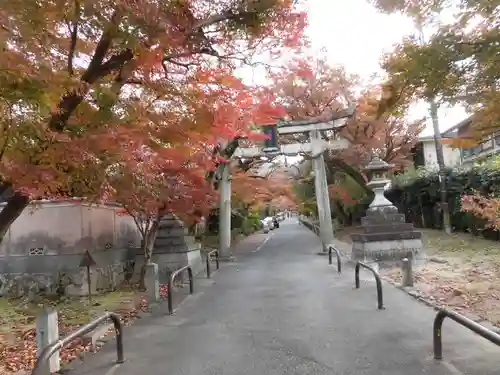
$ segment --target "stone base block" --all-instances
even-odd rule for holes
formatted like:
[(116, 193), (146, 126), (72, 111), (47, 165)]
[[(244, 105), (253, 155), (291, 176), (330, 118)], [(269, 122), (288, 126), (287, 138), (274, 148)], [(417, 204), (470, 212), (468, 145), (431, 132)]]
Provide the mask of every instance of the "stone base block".
[[(164, 284), (168, 282), (168, 278), (171, 273), (176, 270), (187, 265), (192, 266), (193, 274), (196, 275), (204, 270), (204, 262), (202, 258), (200, 249), (196, 249), (190, 251), (170, 253), (165, 253), (155, 254), (153, 251), (152, 262), (158, 264), (158, 270), (160, 283)], [(137, 281), (141, 270), (144, 264), (144, 259), (142, 255), (136, 258), (136, 263), (134, 269), (134, 281)]]
[(420, 265), (425, 259), (423, 251), (422, 239), (418, 238), (415, 239), (389, 240), (385, 241), (363, 242), (353, 241), (351, 257), (353, 261), (376, 262), (382, 267), (391, 267), (400, 263), (403, 258), (411, 258), (414, 265)]

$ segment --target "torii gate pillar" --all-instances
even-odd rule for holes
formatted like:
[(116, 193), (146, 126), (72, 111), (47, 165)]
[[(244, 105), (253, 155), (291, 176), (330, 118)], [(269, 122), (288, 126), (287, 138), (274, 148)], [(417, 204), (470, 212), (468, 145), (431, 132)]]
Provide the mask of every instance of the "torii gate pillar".
[(229, 260), (233, 259), (231, 248), (231, 185), (230, 166), (229, 163), (222, 165), (219, 183), (219, 194), (220, 192), (219, 206), (219, 260)]
[(320, 137), (317, 131), (312, 131), (309, 133), (310, 137), (311, 147), (313, 151), (313, 155), (319, 155), (312, 160), (314, 173), (315, 190), (320, 226), (320, 235), (323, 247), (323, 252), (328, 252), (328, 245), (333, 243), (334, 235), (331, 214), (331, 210), (329, 194), (326, 173), (325, 161), (323, 153), (324, 149), (320, 142)]

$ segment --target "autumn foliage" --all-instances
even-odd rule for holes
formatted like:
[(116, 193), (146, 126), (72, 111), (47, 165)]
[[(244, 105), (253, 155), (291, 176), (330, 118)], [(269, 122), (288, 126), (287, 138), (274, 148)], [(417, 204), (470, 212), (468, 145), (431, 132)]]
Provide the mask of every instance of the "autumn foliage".
[(495, 230), (500, 230), (500, 200), (498, 197), (492, 196), (487, 197), (476, 193), (462, 196), (461, 201), (462, 211), (468, 212), (481, 219), (484, 219), (486, 223), (485, 227), (494, 229)]
[[(435, 100), (439, 103), (459, 104), (465, 107), (473, 117), (473, 123), (467, 135), (469, 139), (479, 140), (483, 137), (499, 130), (500, 113), (499, 108), (500, 93), (498, 89), (498, 79), (500, 70), (498, 46), (500, 42), (498, 0), (449, 2), (441, 0), (414, 1), (410, 0), (374, 0), (370, 1), (381, 10), (390, 13), (402, 13), (412, 18), (419, 29), (412, 35), (408, 36), (388, 54), (384, 57), (382, 66), (389, 75), (389, 81), (396, 86), (405, 87), (413, 99)], [(459, 140), (453, 146), (462, 147), (463, 140)], [(454, 16), (448, 20), (451, 8)]]
[[(361, 91), (361, 84), (356, 76), (350, 75), (341, 67), (330, 65), (325, 58), (311, 58), (292, 61), (287, 71), (274, 75), (273, 91), (280, 103), (286, 108), (289, 118), (294, 119), (315, 118), (328, 120), (333, 116), (344, 112), (349, 103), (357, 103), (355, 115), (337, 129), (338, 134), (349, 142), (349, 148), (330, 151), (327, 158), (334, 166), (342, 169), (347, 166), (361, 171), (370, 159), (372, 154), (376, 153), (383, 159), (401, 169), (410, 163), (409, 157), (423, 127), (423, 121), (407, 121), (397, 100), (390, 103), (386, 100), (387, 88), (379, 86), (367, 86)], [(333, 132), (324, 132), (323, 137), (329, 139), (335, 138)], [(307, 141), (305, 136), (293, 136), (293, 141)], [(362, 178), (358, 178), (358, 183), (364, 183)]]
[(411, 164), (410, 156), (420, 133), (425, 128), (422, 120), (408, 121), (404, 116), (387, 111), (380, 113), (379, 108), (380, 102), (383, 97), (383, 90), (379, 87), (374, 87), (362, 93), (357, 100), (357, 109), (355, 117), (349, 120), (340, 133), (340, 135), (349, 141), (351, 145), (348, 149), (340, 151), (339, 156), (347, 163), (362, 168), (367, 165), (374, 152), (387, 163), (394, 164), (395, 168), (400, 169)]
[(244, 64), (252, 64), (252, 55), (300, 48), (306, 19), (303, 12), (296, 10), (292, 0), (210, 1), (206, 0), (138, 1), (34, 1), (13, 2), (1, 0), (0, 5), (0, 41), (2, 48), (0, 63), (0, 128), (2, 133), (0, 148), (0, 176), (4, 190), (14, 189), (7, 206), (0, 214), (0, 232), (4, 232), (32, 198), (79, 196), (95, 201), (111, 200), (122, 202), (132, 212), (174, 212), (188, 214), (193, 212), (193, 205), (211, 205), (210, 188), (203, 179), (205, 172), (220, 162), (213, 154), (214, 147), (222, 141), (251, 134), (249, 125), (266, 121), (278, 115), (272, 97), (247, 88), (234, 75), (235, 69)]

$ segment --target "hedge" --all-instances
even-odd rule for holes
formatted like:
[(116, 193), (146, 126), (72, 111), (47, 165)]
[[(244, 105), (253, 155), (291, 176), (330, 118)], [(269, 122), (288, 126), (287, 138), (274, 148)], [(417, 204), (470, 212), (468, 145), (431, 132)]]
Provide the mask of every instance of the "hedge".
[[(500, 193), (500, 170), (499, 163), (495, 159), (490, 162), (467, 169), (449, 169), (445, 171), (448, 200), (453, 230), (458, 231), (470, 232), (477, 235), (481, 234), (487, 239), (500, 240), (499, 232), (491, 229), (485, 229), (485, 221), (470, 214), (461, 211), (461, 196), (477, 192), (485, 196)], [(394, 178), (390, 189), (385, 193), (387, 198), (393, 202), (401, 212), (406, 214), (407, 221), (421, 228), (442, 229), (442, 214), (440, 206), (440, 185), (437, 171), (429, 171), (421, 169), (408, 172)]]

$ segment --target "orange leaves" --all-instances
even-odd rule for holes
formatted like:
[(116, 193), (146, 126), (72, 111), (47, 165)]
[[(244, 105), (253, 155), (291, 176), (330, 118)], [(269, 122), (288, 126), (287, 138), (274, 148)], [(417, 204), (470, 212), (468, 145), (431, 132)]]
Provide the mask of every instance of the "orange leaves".
[(293, 60), (287, 67), (285, 71), (271, 74), (271, 78), (273, 82), (273, 86), (271, 90), (272, 94), (276, 96), (285, 109), (289, 117), (293, 119), (300, 120), (319, 116), (323, 116), (327, 117), (342, 107), (342, 100), (346, 93), (345, 87), (351, 84), (350, 77), (347, 77), (341, 69), (337, 67), (330, 66), (322, 58), (306, 57), (306, 58)]
[(252, 136), (251, 125), (272, 121), (286, 113), (276, 105), (274, 96), (246, 86), (235, 75), (235, 69), (257, 52), (301, 47), (306, 13), (295, 8), (291, 0), (263, 0), (252, 3), (227, 0), (192, 0), (169, 2), (154, 2), (142, 0), (115, 3), (84, 0), (79, 1), (79, 9), (49, 5), (41, 8), (37, 2), (13, 4), (0, 0), (0, 19), (6, 21), (1, 37), (7, 47), (0, 62), (0, 106), (16, 110), (0, 117), (1, 129), (10, 129), (1, 162), (0, 177), (34, 197), (83, 196), (91, 200), (118, 200), (133, 212), (149, 214), (159, 211), (186, 213), (193, 211), (193, 207), (211, 205), (214, 194), (202, 178), (214, 165), (212, 151), (217, 142), (241, 136)]
[(234, 196), (239, 200), (247, 204), (254, 205), (258, 205), (267, 202), (273, 202), (282, 207), (295, 206), (295, 196), (292, 191), (292, 187), (289, 179), (289, 175), (276, 168), (269, 176), (265, 176), (265, 178), (257, 177), (250, 172), (246, 172), (238, 170), (233, 173), (233, 178), (232, 187)]
[(410, 161), (411, 151), (418, 139), (418, 137), (424, 126), (422, 121), (415, 121), (409, 122), (403, 116), (388, 114), (384, 114), (381, 116), (377, 113), (379, 89), (375, 88), (376, 89), (365, 92), (358, 100), (358, 104), (355, 118), (348, 121), (346, 127), (339, 133), (353, 145), (348, 150), (342, 150), (341, 154), (346, 162), (359, 167), (365, 166), (373, 152), (379, 153), (381, 158), (399, 168), (411, 162)]
[(494, 229), (500, 230), (500, 199), (496, 197), (485, 197), (477, 193), (472, 195), (464, 195), (461, 199), (462, 211), (471, 213), (475, 216), (487, 220), (487, 227), (490, 227)]
[(441, 143), (450, 145), (454, 148), (465, 149), (473, 148), (477, 146), (480, 142), (476, 139), (467, 137), (468, 138), (462, 137), (458, 137), (454, 138), (447, 138), (441, 139)]
[(329, 185), (328, 187), (331, 198), (341, 202), (345, 206), (349, 206), (354, 205), (359, 203), (359, 200), (353, 199), (351, 195), (348, 191), (341, 187), (337, 185)]

